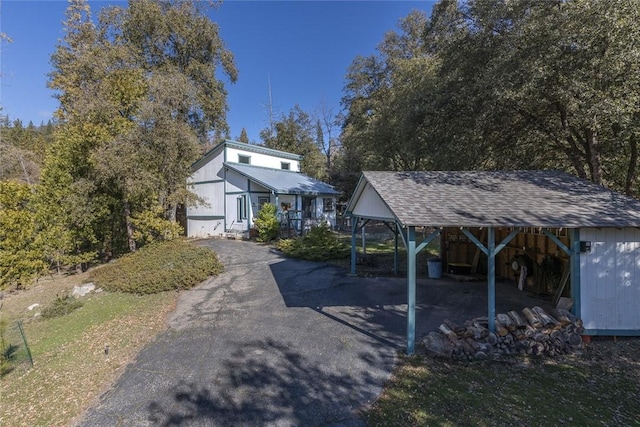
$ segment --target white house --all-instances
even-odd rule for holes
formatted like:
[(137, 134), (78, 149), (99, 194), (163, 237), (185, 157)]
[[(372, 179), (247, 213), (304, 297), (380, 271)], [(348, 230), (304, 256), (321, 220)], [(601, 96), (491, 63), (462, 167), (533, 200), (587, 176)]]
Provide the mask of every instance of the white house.
[(255, 217), (263, 203), (271, 203), (276, 205), (282, 226), (301, 232), (308, 225), (324, 221), (334, 227), (336, 216), (336, 199), (338, 192), (330, 185), (300, 173), (301, 156), (256, 145), (226, 140), (208, 152), (200, 159), (192, 165), (192, 174), (187, 182), (187, 187), (205, 202), (186, 209), (187, 237), (219, 236), (227, 233), (247, 233), (253, 226)]

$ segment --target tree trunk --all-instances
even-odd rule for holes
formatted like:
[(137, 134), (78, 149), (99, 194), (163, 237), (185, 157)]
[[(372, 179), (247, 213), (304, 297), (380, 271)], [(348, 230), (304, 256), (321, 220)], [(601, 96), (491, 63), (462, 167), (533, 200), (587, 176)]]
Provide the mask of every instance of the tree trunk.
[(585, 139), (588, 149), (588, 162), (591, 175), (591, 181), (600, 185), (602, 184), (602, 170), (599, 141), (597, 131), (590, 129), (585, 129)]
[(128, 244), (130, 252), (136, 252), (136, 243), (133, 236), (134, 232), (134, 228), (131, 219), (131, 210), (129, 202), (125, 200), (124, 205), (124, 211), (128, 240)]

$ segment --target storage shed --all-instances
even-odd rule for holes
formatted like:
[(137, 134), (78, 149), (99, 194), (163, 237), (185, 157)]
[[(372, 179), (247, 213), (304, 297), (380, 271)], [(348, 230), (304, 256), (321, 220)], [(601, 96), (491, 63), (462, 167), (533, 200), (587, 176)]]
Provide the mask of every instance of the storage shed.
[[(472, 245), (485, 256), (488, 291), (488, 314), (490, 330), (495, 328), (495, 287), (496, 271), (505, 271), (516, 253), (532, 254), (533, 261), (539, 264), (538, 253), (543, 246), (545, 255), (554, 254), (565, 260), (566, 291), (573, 302), (572, 312), (583, 319), (586, 335), (640, 335), (640, 201), (559, 171), (485, 171), (376, 172), (364, 171), (347, 207), (347, 213), (352, 219), (352, 250), (351, 271), (355, 274), (355, 237), (359, 224), (371, 220), (383, 221), (395, 230), (407, 248), (407, 353), (413, 353), (415, 341), (415, 313), (416, 255), (435, 238), (445, 234), (442, 248), (448, 249), (453, 241), (450, 235), (464, 236), (464, 243)], [(416, 241), (416, 229), (420, 227), (429, 227), (434, 231), (421, 242)], [(445, 262), (472, 266), (473, 260), (469, 263), (447, 261), (444, 252)], [(456, 246), (463, 239), (456, 236)]]

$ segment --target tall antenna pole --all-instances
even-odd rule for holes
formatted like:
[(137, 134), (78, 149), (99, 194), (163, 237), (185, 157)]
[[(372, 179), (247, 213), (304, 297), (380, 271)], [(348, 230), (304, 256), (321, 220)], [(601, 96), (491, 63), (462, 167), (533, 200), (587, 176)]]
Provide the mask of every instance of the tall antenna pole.
[(270, 78), (270, 74), (268, 72), (268, 94), (269, 98), (268, 111), (269, 126), (270, 136), (273, 136), (274, 129), (273, 128), (273, 122), (274, 124), (273, 115), (273, 105), (272, 94)]

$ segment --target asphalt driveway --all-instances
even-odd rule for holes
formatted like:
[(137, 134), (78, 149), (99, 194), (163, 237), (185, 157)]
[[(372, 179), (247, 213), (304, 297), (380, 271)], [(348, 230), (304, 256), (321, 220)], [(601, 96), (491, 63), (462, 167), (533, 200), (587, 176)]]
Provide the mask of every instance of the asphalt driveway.
[[(117, 382), (83, 418), (82, 426), (332, 426), (358, 426), (366, 424), (358, 417), (358, 411), (375, 400), (390, 375), (398, 351), (404, 351), (406, 328), (406, 280), (399, 278), (361, 278), (348, 276), (344, 270), (330, 265), (283, 258), (269, 247), (247, 242), (213, 239), (200, 243), (217, 251), (225, 266), (224, 273), (181, 295), (177, 308), (169, 322), (170, 328), (142, 351)], [(418, 282), (416, 325), (418, 338), (438, 327), (444, 318), (458, 322), (486, 314), (486, 284), (424, 279)], [(544, 303), (516, 290), (513, 285), (498, 284), (496, 305), (498, 312)]]

